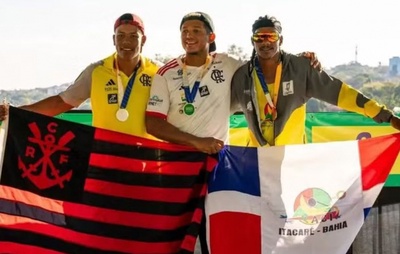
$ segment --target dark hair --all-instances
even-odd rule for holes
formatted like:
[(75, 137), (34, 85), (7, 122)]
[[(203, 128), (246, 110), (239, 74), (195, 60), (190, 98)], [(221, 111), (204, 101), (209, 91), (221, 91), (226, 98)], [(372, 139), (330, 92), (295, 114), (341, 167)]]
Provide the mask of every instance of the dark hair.
[(183, 17), (180, 24), (180, 28), (182, 28), (182, 26), (185, 21), (192, 20), (198, 20), (203, 22), (205, 26), (207, 32), (214, 32), (214, 25), (212, 20), (210, 16), (207, 14), (203, 12), (191, 12)]
[(280, 21), (279, 21), (273, 16), (266, 15), (262, 17), (260, 17), (253, 23), (252, 27), (252, 31), (253, 33), (258, 29), (262, 27), (272, 27), (276, 29), (279, 33), (282, 33), (282, 29)]
[[(253, 33), (257, 30), (262, 27), (270, 27), (274, 28), (280, 33), (282, 33), (282, 27), (280, 21), (278, 21), (274, 16), (264, 15), (266, 16), (261, 16), (256, 20), (255, 21), (252, 26), (252, 33)], [(253, 46), (252, 56), (251, 54), (249, 68), (250, 75), (254, 67), (254, 63), (256, 55), (256, 51), (255, 50)]]
[(210, 34), (214, 32), (208, 27), (210, 26), (207, 26), (204, 22), (204, 26), (207, 33)]

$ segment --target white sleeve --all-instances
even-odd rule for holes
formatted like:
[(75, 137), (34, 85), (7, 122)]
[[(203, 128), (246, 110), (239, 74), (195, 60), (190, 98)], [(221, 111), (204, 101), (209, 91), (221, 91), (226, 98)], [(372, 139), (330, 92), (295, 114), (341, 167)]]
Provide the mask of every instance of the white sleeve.
[(87, 99), (90, 98), (92, 78), (92, 73), (95, 66), (91, 65), (86, 68), (70, 86), (64, 91), (59, 94), (59, 95), (63, 100), (64, 102), (69, 104), (75, 107), (77, 107), (81, 104)]
[(232, 68), (235, 71), (239, 69), (239, 68), (247, 62), (246, 60), (242, 60), (237, 56), (229, 54), (227, 55)]
[(234, 63), (234, 67), (235, 71), (237, 70), (248, 61), (244, 60), (243, 60), (236, 58), (236, 61)]
[(158, 74), (156, 74), (153, 79), (150, 92), (150, 95), (147, 107), (146, 114), (155, 115), (155, 116), (159, 115), (161, 117), (166, 117), (168, 113), (169, 109), (170, 101), (170, 94), (167, 81), (165, 77)]

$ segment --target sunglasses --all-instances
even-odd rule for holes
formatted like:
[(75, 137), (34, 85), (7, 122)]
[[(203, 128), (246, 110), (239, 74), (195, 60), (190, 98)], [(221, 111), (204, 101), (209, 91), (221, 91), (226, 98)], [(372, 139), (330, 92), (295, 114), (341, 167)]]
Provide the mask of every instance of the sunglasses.
[(260, 43), (265, 41), (266, 40), (272, 43), (278, 41), (280, 37), (280, 34), (277, 32), (271, 32), (269, 33), (256, 33), (252, 35), (252, 41), (256, 43)]

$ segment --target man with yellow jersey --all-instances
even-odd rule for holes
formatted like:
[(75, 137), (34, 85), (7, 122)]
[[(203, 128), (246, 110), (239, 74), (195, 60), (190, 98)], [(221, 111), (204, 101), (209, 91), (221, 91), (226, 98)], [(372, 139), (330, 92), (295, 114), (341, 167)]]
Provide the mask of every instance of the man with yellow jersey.
[(329, 75), (325, 71), (320, 72), (310, 66), (305, 58), (285, 52), (281, 48), (283, 40), (281, 23), (274, 17), (267, 15), (256, 20), (252, 27), (252, 41), (254, 48), (251, 60), (237, 70), (232, 80), (232, 100), (231, 105), (234, 111), (243, 111), (247, 120), (250, 132), (248, 146), (281, 145), (305, 143), (305, 132), (306, 102), (312, 97), (340, 107), (346, 110), (362, 114), (380, 123), (385, 122), (390, 123), (396, 129), (400, 130), (400, 119), (384, 106), (369, 98), (345, 83)]
[[(113, 41), (117, 52), (109, 56), (104, 59), (89, 65), (69, 87), (58, 95), (52, 96), (30, 105), (26, 105), (21, 107), (23, 109), (51, 116), (57, 115), (78, 106), (89, 98), (91, 99), (93, 122), (94, 126), (137, 136), (146, 137), (152, 137), (146, 133), (144, 122), (144, 115), (149, 96), (152, 79), (160, 65), (141, 55), (142, 49), (146, 41), (145, 31), (143, 22), (139, 16), (130, 13), (126, 13), (119, 17), (114, 24), (114, 30)], [(0, 111), (0, 121), (7, 113), (3, 104)]]

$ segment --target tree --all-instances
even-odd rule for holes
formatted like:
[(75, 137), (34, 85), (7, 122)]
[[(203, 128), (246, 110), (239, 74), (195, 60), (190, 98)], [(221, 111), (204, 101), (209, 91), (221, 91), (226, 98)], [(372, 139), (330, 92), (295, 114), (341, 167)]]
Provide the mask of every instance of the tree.
[(245, 53), (244, 52), (242, 47), (239, 47), (234, 44), (233, 44), (229, 46), (227, 52), (228, 54), (236, 56), (240, 59), (238, 60), (248, 60), (250, 57)]
[(365, 84), (360, 90), (367, 96), (374, 99), (379, 102), (386, 105), (389, 109), (393, 109), (397, 106), (398, 108), (400, 105), (400, 82), (396, 83), (388, 82), (377, 82), (373, 83)]
[(165, 56), (162, 55), (158, 53), (156, 54), (155, 55), (154, 60), (158, 61), (164, 64), (165, 64), (173, 58), (173, 57), (169, 55)]
[(358, 89), (362, 87), (366, 83), (385, 81), (387, 78), (386, 76), (388, 72), (388, 67), (386, 66), (371, 67), (363, 65), (353, 62), (354, 63), (339, 65), (326, 71), (331, 75), (337, 78)]

